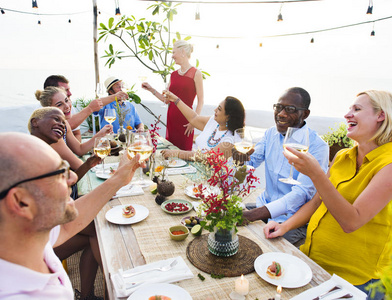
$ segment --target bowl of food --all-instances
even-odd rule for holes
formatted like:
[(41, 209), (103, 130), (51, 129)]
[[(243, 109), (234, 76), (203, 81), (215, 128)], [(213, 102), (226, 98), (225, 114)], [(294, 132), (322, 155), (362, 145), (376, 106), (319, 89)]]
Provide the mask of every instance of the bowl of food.
[(187, 239), (185, 238), (189, 235), (189, 231), (187, 227), (183, 225), (177, 225), (169, 228), (169, 234), (172, 240), (181, 241)]

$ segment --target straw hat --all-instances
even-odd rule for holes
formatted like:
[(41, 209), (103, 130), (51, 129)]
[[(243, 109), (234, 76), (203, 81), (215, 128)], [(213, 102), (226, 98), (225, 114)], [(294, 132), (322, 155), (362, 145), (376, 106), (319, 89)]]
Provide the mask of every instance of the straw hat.
[(104, 83), (106, 88), (107, 88), (107, 92), (109, 92), (109, 91), (114, 84), (120, 81), (122, 81), (113, 76), (112, 76), (108, 78), (107, 78)]

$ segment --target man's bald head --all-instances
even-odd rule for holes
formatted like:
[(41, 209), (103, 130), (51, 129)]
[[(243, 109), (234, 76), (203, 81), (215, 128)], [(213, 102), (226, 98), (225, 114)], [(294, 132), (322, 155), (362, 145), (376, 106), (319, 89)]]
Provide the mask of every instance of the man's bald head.
[(0, 192), (8, 188), (15, 183), (24, 179), (40, 175), (45, 170), (49, 168), (44, 166), (51, 160), (61, 161), (59, 155), (47, 144), (39, 138), (23, 133), (9, 132), (11, 133), (0, 133), (0, 179)]

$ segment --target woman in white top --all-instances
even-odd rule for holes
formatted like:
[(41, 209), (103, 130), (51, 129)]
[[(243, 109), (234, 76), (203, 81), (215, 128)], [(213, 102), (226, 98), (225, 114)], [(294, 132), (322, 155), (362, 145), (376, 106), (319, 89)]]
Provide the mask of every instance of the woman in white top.
[[(214, 116), (200, 116), (190, 108), (180, 99), (176, 95), (166, 89), (163, 93), (168, 100), (174, 103), (190, 123), (193, 126), (202, 132), (196, 139), (196, 145), (199, 150), (218, 150), (224, 154), (226, 158), (231, 157), (231, 150), (234, 144), (234, 132), (235, 130), (244, 126), (245, 112), (243, 105), (237, 98), (229, 96), (219, 104), (215, 111)], [(162, 154), (165, 158), (172, 157), (178, 157), (182, 159), (189, 160), (193, 159), (194, 155), (194, 151), (176, 150), (163, 150)]]

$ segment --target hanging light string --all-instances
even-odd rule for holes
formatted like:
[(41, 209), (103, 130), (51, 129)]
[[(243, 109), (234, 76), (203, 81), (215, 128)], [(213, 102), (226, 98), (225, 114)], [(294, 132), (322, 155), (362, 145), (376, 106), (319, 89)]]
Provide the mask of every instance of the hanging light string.
[(91, 13), (91, 10), (78, 12), (70, 13), (43, 13), (31, 12), (15, 10), (14, 9), (0, 8), (5, 11), (9, 11), (11, 12), (25, 14), (38, 15), (55, 16), (65, 16), (74, 15), (78, 14)]
[[(251, 1), (211, 1), (207, 0), (203, 1), (193, 0), (165, 0), (165, 2), (182, 3), (184, 4), (191, 3), (214, 4), (255, 4), (266, 3), (270, 4), (289, 3), (307, 2), (324, 1), (322, 0), (299, 0), (271, 1), (265, 0), (267, 1), (257, 1), (259, 0)], [(144, 2), (148, 1), (155, 2), (158, 0), (138, 0)]]
[[(254, 36), (254, 38), (268, 38), (281, 37), (290, 36), (303, 35), (328, 31), (336, 30), (360, 25), (382, 21), (392, 18), (392, 16), (387, 16), (389, 17), (386, 17), (370, 21), (368, 21), (357, 23), (345, 25), (329, 28), (311, 31), (292, 33), (264, 36)], [(182, 33), (183, 34), (189, 36), (201, 38), (225, 39), (238, 39), (245, 38), (242, 36), (231, 36), (226, 37), (218, 36), (207, 36)]]

